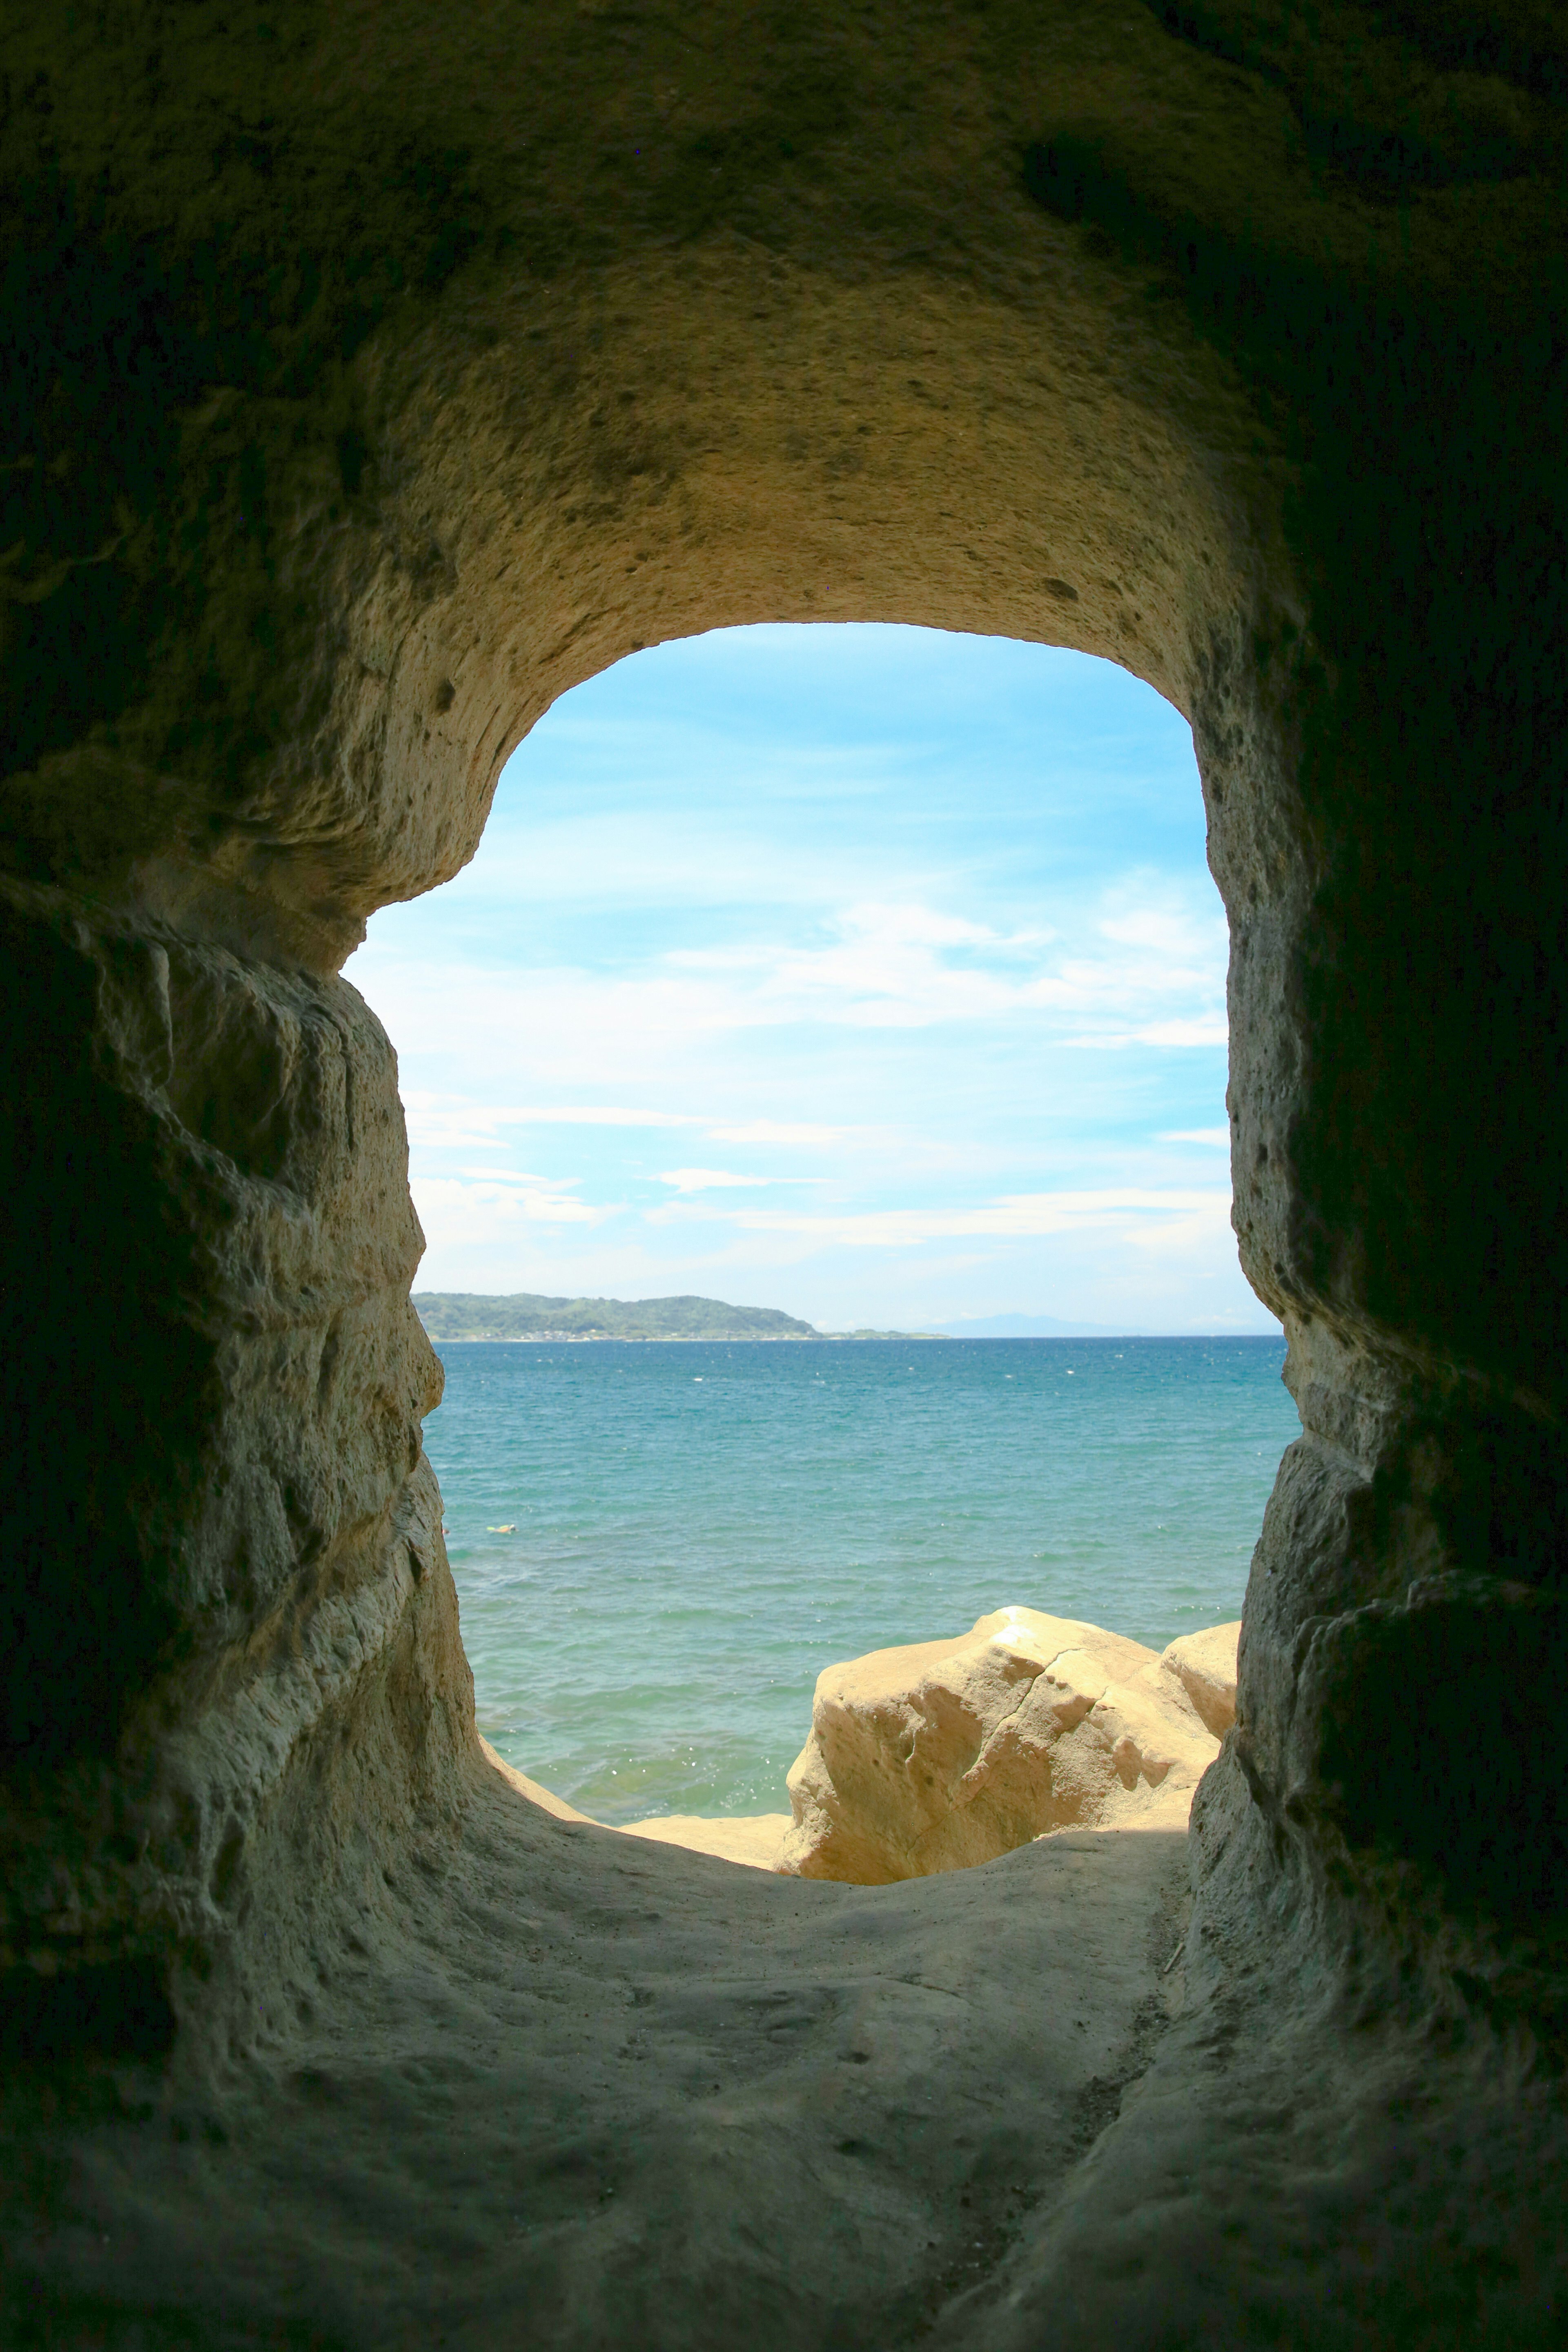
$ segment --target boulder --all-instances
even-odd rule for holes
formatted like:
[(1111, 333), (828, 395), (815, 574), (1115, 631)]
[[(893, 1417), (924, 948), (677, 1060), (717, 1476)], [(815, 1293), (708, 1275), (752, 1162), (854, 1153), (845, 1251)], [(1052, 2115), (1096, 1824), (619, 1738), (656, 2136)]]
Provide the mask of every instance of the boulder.
[(1239, 1620), (1178, 1638), (1167, 1645), (1161, 1658), (1162, 1666), (1181, 1684), (1198, 1716), (1214, 1737), (1221, 1739), (1236, 1719), (1238, 1642), (1241, 1627)]
[(966, 1636), (885, 1650), (826, 1669), (816, 1684), (811, 1735), (788, 1776), (793, 1818), (774, 1867), (784, 1874), (876, 1885), (976, 1864), (1061, 1827), (1184, 1827), (1193, 1790), (1218, 1748), (1181, 1677), (1155, 1651), (1102, 1628), (1014, 1606), (981, 1618)]

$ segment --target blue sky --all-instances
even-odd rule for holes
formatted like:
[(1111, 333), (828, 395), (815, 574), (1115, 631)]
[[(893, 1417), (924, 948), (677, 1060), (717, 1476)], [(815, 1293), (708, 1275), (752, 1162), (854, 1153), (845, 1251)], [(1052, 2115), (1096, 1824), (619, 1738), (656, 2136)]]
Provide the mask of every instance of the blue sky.
[(1228, 1224), (1223, 912), (1205, 862), (1203, 812), (1188, 727), (1168, 703), (1116, 667), (1038, 645), (870, 625), (749, 627), (648, 648), (562, 698), (509, 762), (479, 856), (443, 890), (378, 914), (346, 974), (384, 1018), (399, 1053), (416, 1203), (428, 1242), (418, 1287), (644, 1297), (687, 1291), (787, 1309), (829, 1329), (1024, 1312), (1146, 1330), (1276, 1330), (1241, 1276)]

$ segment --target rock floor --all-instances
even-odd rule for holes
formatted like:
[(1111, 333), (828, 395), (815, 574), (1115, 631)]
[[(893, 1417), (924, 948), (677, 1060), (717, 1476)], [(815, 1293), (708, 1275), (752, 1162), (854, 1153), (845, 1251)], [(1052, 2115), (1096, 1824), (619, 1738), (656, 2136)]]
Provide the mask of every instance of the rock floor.
[(1064, 1832), (973, 1869), (873, 1889), (791, 1879), (548, 1816), (489, 1774), (446, 1863), (397, 1885), (395, 1920), (321, 1966), (319, 1993), (288, 2036), (219, 2072), (100, 2075), (75, 2094), (13, 2078), (0, 2162), (0, 2342), (21, 2352), (426, 2352), (433, 2347), (615, 2352), (1029, 2352), (1068, 2333), (1121, 2352), (1256, 2347), (1532, 2346), (1561, 2343), (1560, 2186), (1567, 2146), (1560, 2093), (1491, 2040), (1440, 2053), (1409, 2028), (1353, 2032), (1262, 1983), (1187, 1988), (1188, 1843), (1173, 1830)]
[(794, 1880), (546, 1817), (499, 1785), (442, 1877), (412, 1887), (401, 1936), (331, 1975), (297, 2036), (184, 2096), (176, 2084), (153, 2094), (152, 2114), (48, 2133), (51, 2158), (12, 2168), (10, 2342), (125, 2345), (427, 2347), (813, 2347), (914, 2343), (1005, 2252), (1110, 2120), (1179, 2002), (1180, 1970), (1160, 1974), (1181, 1939), (1188, 1898), (1185, 1839), (1172, 1833), (1064, 1833), (969, 1872), (869, 1890)]

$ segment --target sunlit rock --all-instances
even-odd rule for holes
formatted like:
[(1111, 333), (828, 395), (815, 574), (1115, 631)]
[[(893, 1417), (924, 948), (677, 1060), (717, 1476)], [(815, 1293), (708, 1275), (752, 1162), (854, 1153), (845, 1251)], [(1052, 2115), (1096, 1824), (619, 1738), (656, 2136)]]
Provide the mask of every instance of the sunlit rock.
[(1194, 1788), (1218, 1748), (1181, 1680), (1152, 1650), (1102, 1628), (1015, 1606), (982, 1618), (964, 1637), (888, 1649), (825, 1670), (816, 1685), (811, 1735), (788, 1777), (794, 1818), (775, 1866), (789, 1874), (873, 1885), (973, 1865), (1064, 1826), (1184, 1826)]
[(1235, 1722), (1237, 1662), (1240, 1620), (1177, 1638), (1166, 1646), (1160, 1660), (1163, 1670), (1180, 1682), (1192, 1706), (1210, 1732), (1220, 1739)]

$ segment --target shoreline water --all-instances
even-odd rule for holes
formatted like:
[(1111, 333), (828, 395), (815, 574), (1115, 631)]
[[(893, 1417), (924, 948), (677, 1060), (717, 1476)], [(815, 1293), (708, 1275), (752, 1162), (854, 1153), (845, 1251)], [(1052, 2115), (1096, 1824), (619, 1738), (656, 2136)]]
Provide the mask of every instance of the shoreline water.
[[(861, 1344), (871, 1342), (962, 1345), (977, 1344), (969, 1335), (933, 1331), (867, 1330), (863, 1331), (815, 1330), (807, 1333), (632, 1334), (595, 1331), (543, 1331), (458, 1339), (428, 1334), (437, 1349), (449, 1346), (578, 1345), (590, 1344), (647, 1346), (799, 1346), (826, 1343)], [(1185, 1333), (1131, 1332), (1122, 1334), (1098, 1331), (1079, 1336), (1069, 1332), (1039, 1335), (1041, 1339), (1086, 1346), (1103, 1342), (1121, 1343), (1127, 1340), (1257, 1340), (1283, 1349), (1284, 1342), (1269, 1333)], [(984, 1339), (987, 1346), (1028, 1346), (1036, 1343), (1028, 1335), (999, 1335)]]
[(952, 1339), (944, 1348), (804, 1341), (790, 1349), (733, 1342), (442, 1342), (447, 1401), (428, 1423), (482, 1731), (511, 1766), (613, 1827), (673, 1814), (723, 1818), (780, 1811), (822, 1667), (879, 1648), (952, 1633), (1010, 1602), (1101, 1624), (1160, 1650), (1172, 1636), (1236, 1618), (1278, 1456), (1300, 1426), (1278, 1377), (1284, 1342), (1250, 1336), (1230, 1339)]
[[(974, 1342), (953, 1331), (739, 1331), (716, 1337), (683, 1331), (497, 1331), (481, 1339), (450, 1339), (426, 1333), (438, 1356), (443, 1348), (812, 1348), (816, 1345), (833, 1345), (837, 1348), (864, 1348), (874, 1340), (912, 1348), (965, 1348)], [(1272, 1331), (1086, 1331), (1080, 1341), (1071, 1331), (1054, 1331), (1049, 1336), (1088, 1348), (1098, 1340), (1173, 1339), (1262, 1340), (1262, 1345), (1275, 1345)], [(1030, 1348), (1032, 1339), (986, 1339), (987, 1348)]]

